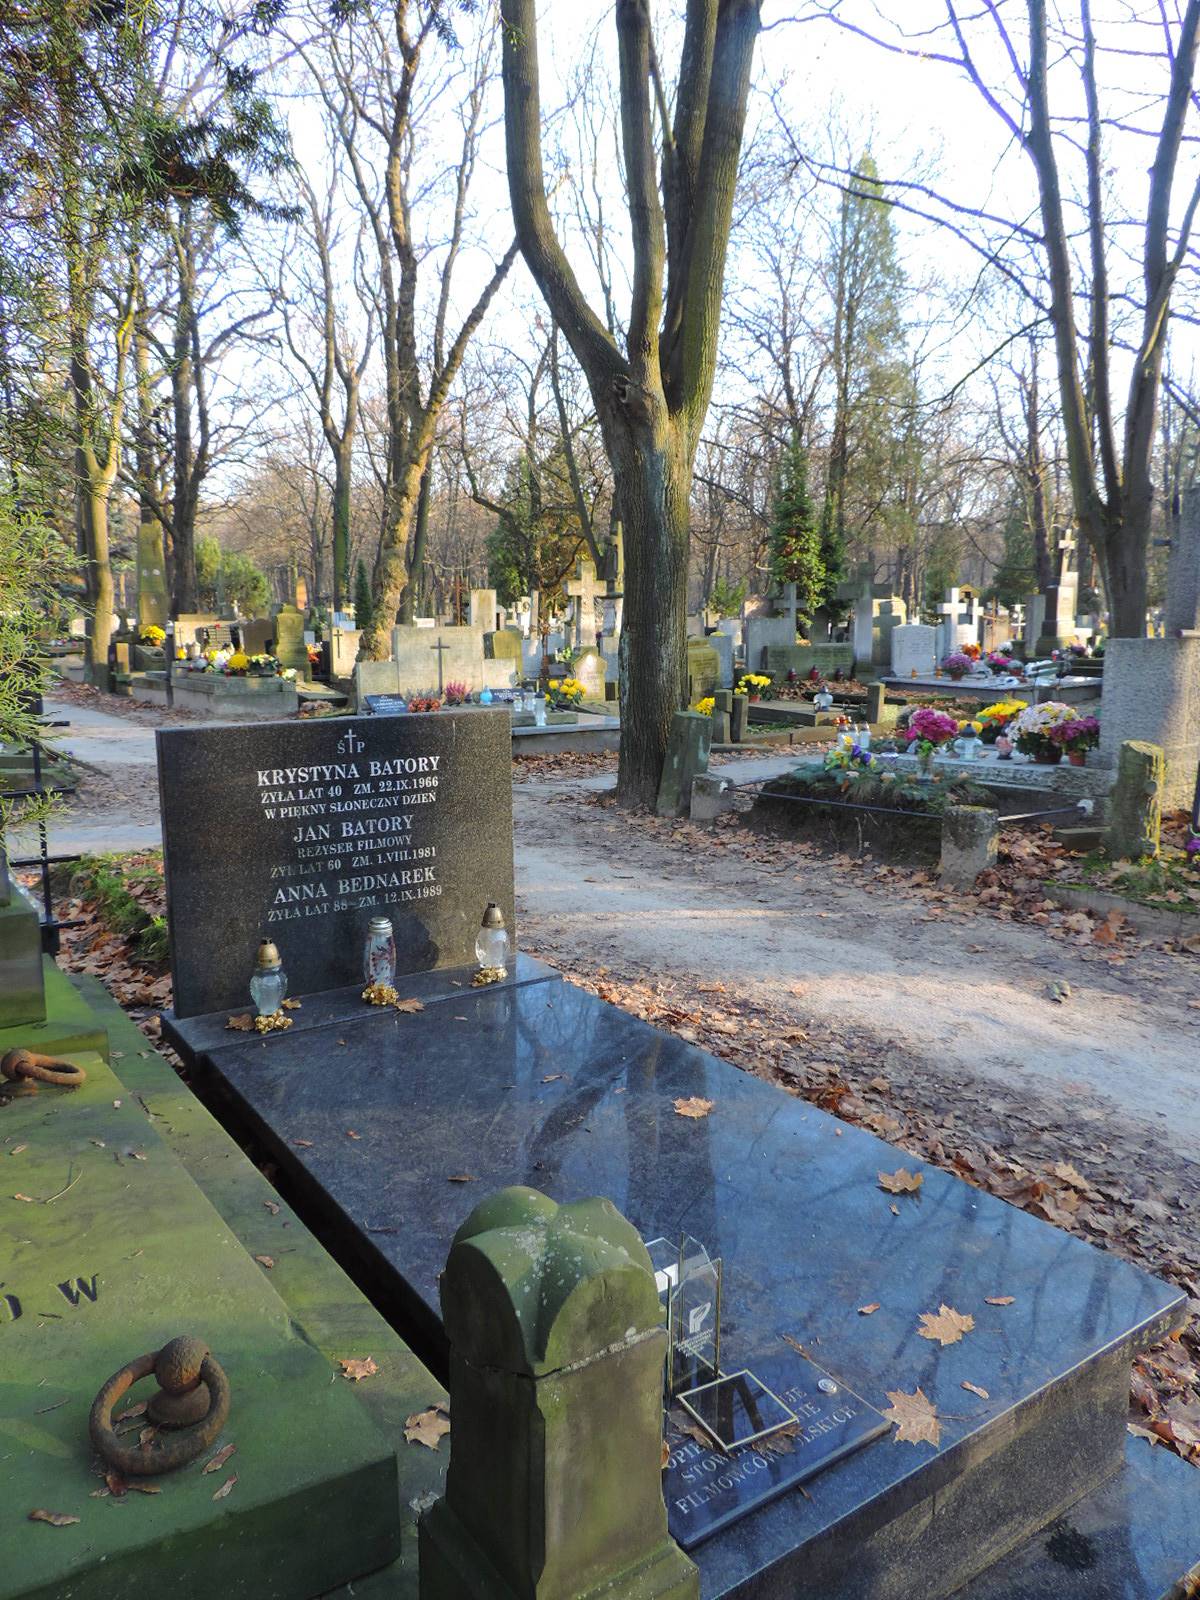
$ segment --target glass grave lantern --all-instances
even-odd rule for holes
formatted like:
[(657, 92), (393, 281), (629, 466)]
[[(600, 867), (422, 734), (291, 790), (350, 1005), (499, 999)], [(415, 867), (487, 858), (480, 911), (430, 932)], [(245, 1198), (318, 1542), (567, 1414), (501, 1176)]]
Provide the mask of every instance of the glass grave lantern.
[(277, 946), (271, 941), (264, 939), (260, 944), (250, 985), (250, 993), (259, 1017), (273, 1016), (280, 1012), (287, 993), (288, 982)]
[(396, 949), (392, 924), (389, 918), (378, 914), (370, 919), (364, 949), (363, 972), (364, 982), (369, 986), (377, 984), (390, 986), (394, 984), (396, 973)]
[(495, 903), (489, 902), (485, 910), (480, 929), (475, 940), (475, 953), (480, 972), (502, 978), (507, 975), (510, 950), (510, 940), (501, 911)]

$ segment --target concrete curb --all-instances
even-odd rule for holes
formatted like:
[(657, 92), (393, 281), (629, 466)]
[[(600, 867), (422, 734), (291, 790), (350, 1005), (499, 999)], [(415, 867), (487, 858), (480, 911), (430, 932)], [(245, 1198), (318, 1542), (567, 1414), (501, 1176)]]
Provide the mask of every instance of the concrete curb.
[(1200, 933), (1200, 915), (1175, 913), (1161, 910), (1121, 896), (1085, 887), (1047, 882), (1045, 888), (1047, 896), (1070, 908), (1096, 912), (1103, 916), (1112, 911), (1122, 912), (1135, 931), (1154, 937), (1169, 939), (1181, 939)]

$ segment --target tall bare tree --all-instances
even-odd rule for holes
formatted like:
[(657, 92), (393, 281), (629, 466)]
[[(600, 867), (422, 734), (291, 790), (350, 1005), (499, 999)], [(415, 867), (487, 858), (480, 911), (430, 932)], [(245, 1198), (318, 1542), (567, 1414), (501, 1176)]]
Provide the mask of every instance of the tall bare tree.
[[(1123, 4), (1107, 9), (1101, 43), (1095, 15), (1104, 0), (1074, 0), (1070, 6), (1030, 0), (1014, 5), (988, 0), (968, 11), (959, 0), (943, 0), (942, 21), (934, 27), (881, 23), (880, 8), (858, 0), (811, 0), (809, 15), (819, 15), (900, 55), (951, 68), (971, 83), (1014, 147), (1028, 158), (1037, 184), (1040, 230), (1021, 217), (1004, 217), (918, 184), (889, 183), (890, 198), (944, 222), (1026, 295), (1036, 320), (1048, 319), (1053, 332), (1062, 423), (1075, 519), (1093, 554), (1109, 599), (1111, 633), (1135, 637), (1144, 633), (1158, 409), (1168, 328), (1200, 201), (1200, 175), (1180, 176), (1180, 157), (1194, 116), (1200, 0), (1135, 8)], [(1116, 139), (1137, 144), (1136, 167), (1147, 174), (1144, 206), (1136, 212), (1122, 208), (1110, 176)], [(1102, 84), (1099, 60), (1126, 73), (1125, 82)], [(1124, 258), (1136, 266), (1127, 283), (1119, 274)]]
[(694, 458), (714, 381), (728, 242), (761, 0), (688, 0), (673, 116), (652, 35), (649, 0), (618, 0), (615, 7), (623, 149), (633, 261), (632, 291), (624, 350), (588, 302), (552, 223), (543, 169), (536, 0), (501, 0), (509, 190), (523, 257), (588, 380), (614, 475), (614, 490), (625, 537), (625, 609), (621, 648), (622, 716), (618, 794), (625, 804), (651, 803), (657, 793), (673, 715), (684, 702), (686, 686), (686, 598), (689, 552), (689, 506)]
[[(378, 324), (385, 369), (388, 435), (385, 524), (373, 581), (373, 619), (359, 642), (364, 659), (386, 659), (391, 649), (391, 628), (402, 605), (410, 611), (424, 558), (425, 519), (419, 515), (422, 487), (441, 416), (471, 340), (517, 254), (515, 241), (495, 264), (485, 284), (455, 329), (453, 274), (470, 237), (469, 198), (484, 128), (490, 66), (486, 36), (466, 63), (437, 56), (441, 42), (453, 51), (452, 7), (448, 0), (393, 0), (327, 40), (323, 51), (303, 50), (344, 155), (357, 198), (367, 216), (377, 258)], [(456, 93), (461, 139), (450, 182), (453, 197), (447, 238), (445, 217), (423, 223), (421, 211), (437, 193), (437, 180), (414, 169), (426, 116), (445, 92)], [(420, 323), (421, 265), (428, 257), (426, 232), (440, 233), (432, 327), (425, 339)]]

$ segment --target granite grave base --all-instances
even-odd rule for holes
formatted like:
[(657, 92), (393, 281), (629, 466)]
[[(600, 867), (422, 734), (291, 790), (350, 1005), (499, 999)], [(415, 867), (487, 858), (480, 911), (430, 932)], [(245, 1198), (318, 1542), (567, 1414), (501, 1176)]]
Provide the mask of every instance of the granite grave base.
[[(925, 1168), (921, 1192), (892, 1201), (877, 1179), (912, 1158), (559, 980), (527, 969), (501, 990), (469, 990), (446, 973), (430, 977), (420, 1014), (356, 1012), (333, 999), (324, 1023), (313, 1000), (310, 1025), (258, 1040), (224, 1033), (224, 1017), (168, 1023), (167, 1032), (237, 1130), (265, 1148), (349, 1271), (387, 1295), (407, 1337), (445, 1364), (436, 1285), (452, 1235), (483, 1194), (525, 1183), (563, 1201), (605, 1193), (647, 1238), (689, 1231), (725, 1261), (723, 1365), (766, 1369), (799, 1346), (881, 1412), (891, 1392), (923, 1392), (940, 1412), (939, 1442), (912, 1444), (881, 1436), (705, 1539), (693, 1550), (707, 1598), (791, 1595), (803, 1600), (938, 1600), (959, 1590), (989, 1600), (1018, 1600), (1005, 1557), (1033, 1550), (1028, 1571), (1045, 1564), (1035, 1536), (1062, 1518), (1059, 1549), (1073, 1550), (1071, 1513), (1110, 1521), (1109, 1546), (1133, 1535), (1135, 1501), (1146, 1510), (1145, 1462), (1127, 1465), (1125, 1423), (1130, 1355), (1180, 1324), (1185, 1304), (1179, 1292), (938, 1170)], [(1200, 1487), (1180, 1463), (1160, 1473), (1163, 1518), (1173, 1533), (1142, 1585), (1093, 1593), (1157, 1600), (1194, 1560)], [(972, 1328), (948, 1347), (921, 1336), (922, 1317), (945, 1304), (974, 1319)], [(680, 1117), (675, 1100), (698, 1095), (714, 1102), (707, 1117)], [(1118, 1555), (1103, 1557), (1114, 1582), (1123, 1569)]]

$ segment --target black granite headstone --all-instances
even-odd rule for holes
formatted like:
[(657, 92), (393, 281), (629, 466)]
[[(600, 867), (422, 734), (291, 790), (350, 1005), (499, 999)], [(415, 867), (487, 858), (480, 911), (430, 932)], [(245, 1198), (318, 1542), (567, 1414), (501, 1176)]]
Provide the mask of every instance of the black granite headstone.
[(331, 719), (157, 731), (175, 1012), (180, 1018), (245, 1006), (257, 943), (266, 936), (278, 944), (293, 996), (324, 991), (359, 981), (366, 926), (375, 913), (391, 916), (400, 973), (471, 964), (482, 914), (489, 900), (499, 904), (511, 931), (514, 925), (510, 718), (503, 712), (474, 709), (390, 718)]

